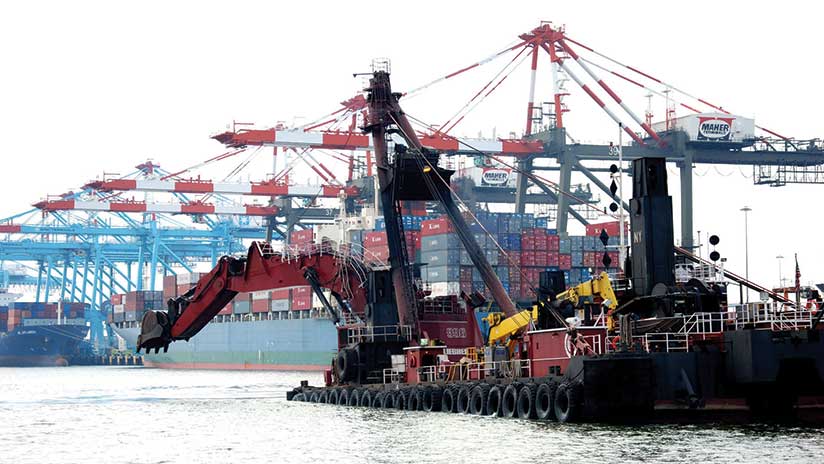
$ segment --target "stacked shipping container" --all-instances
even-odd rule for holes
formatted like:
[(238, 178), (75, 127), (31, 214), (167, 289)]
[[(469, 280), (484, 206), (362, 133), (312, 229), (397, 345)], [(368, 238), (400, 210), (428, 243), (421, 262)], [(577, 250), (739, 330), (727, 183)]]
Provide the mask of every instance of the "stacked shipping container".
[[(43, 325), (50, 323), (57, 323), (59, 303), (26, 302), (16, 301), (7, 306), (0, 307), (0, 332), (7, 332), (25, 324)], [(62, 303), (63, 312), (60, 318), (62, 320), (82, 320), (85, 316), (85, 311), (88, 307), (86, 303), (67, 302)]]
[[(478, 213), (475, 218), (467, 218), (470, 229), (504, 287), (513, 298), (527, 300), (534, 298), (533, 288), (537, 286), (540, 272), (547, 270), (563, 270), (568, 284), (572, 285), (588, 280), (592, 273), (598, 273), (602, 270), (613, 270), (618, 264), (616, 248), (608, 248), (612, 266), (608, 269), (601, 262), (606, 249), (597, 236), (604, 227), (611, 234), (619, 229), (611, 223), (589, 228), (587, 236), (572, 236), (562, 240), (554, 230), (548, 228), (546, 219), (527, 214), (493, 213)], [(457, 294), (461, 291), (478, 291), (490, 296), (477, 270), (452, 229), (446, 217), (424, 221), (422, 232), (421, 262), (427, 264), (423, 277), (430, 284), (433, 295)], [(612, 236), (608, 244), (612, 246), (617, 243), (617, 237)]]

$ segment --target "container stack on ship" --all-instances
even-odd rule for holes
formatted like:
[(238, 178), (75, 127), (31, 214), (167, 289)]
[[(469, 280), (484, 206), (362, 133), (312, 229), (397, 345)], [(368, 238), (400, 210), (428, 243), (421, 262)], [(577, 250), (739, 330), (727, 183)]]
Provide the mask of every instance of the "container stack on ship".
[(93, 357), (92, 348), (87, 339), (89, 329), (84, 314), (89, 305), (78, 303), (49, 303), (16, 301), (7, 306), (0, 306), (0, 366), (24, 367), (29, 366), (65, 366), (90, 362)]

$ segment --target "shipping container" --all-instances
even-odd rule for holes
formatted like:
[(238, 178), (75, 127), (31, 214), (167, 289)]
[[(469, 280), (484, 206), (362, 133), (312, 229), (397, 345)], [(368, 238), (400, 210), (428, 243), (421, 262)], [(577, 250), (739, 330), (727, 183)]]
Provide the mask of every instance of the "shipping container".
[(422, 252), (443, 250), (450, 249), (461, 249), (462, 245), (457, 235), (455, 234), (442, 234), (438, 235), (423, 235), (421, 248)]
[(456, 282), (460, 280), (460, 267), (456, 265), (457, 266), (426, 266), (425, 270), (426, 276), (426, 281), (431, 283), (438, 282), (445, 282), (452, 281)]
[(246, 314), (251, 312), (251, 302), (248, 300), (242, 300), (238, 301), (237, 298), (232, 304), (232, 310), (234, 314)]
[(251, 307), (251, 312), (256, 313), (264, 313), (270, 311), (270, 301), (267, 297), (267, 299), (262, 299), (252, 300)]
[(420, 262), (428, 265), (432, 267), (439, 266), (450, 265), (452, 266), (461, 264), (461, 250), (455, 249), (449, 250), (423, 251), (422, 250)]
[(291, 289), (291, 297), (300, 297), (311, 296), (313, 292), (311, 286), (301, 286), (299, 287), (295, 287)]
[(274, 300), (278, 300), (289, 299), (290, 296), (289, 289), (279, 289), (277, 290), (272, 290), (271, 293), (271, 299)]
[(176, 280), (178, 286), (185, 284), (189, 284), (193, 285), (197, 283), (206, 273), (201, 273), (197, 272), (195, 273), (183, 273), (177, 276)]
[(421, 235), (425, 237), (427, 236), (451, 234), (455, 231), (451, 223), (447, 217), (439, 217), (439, 218), (424, 220), (421, 224)]
[(572, 259), (571, 255), (567, 254), (559, 254), (559, 266), (558, 266), (560, 270), (567, 270), (571, 268), (572, 264)]
[[(451, 281), (453, 282), (432, 282), (430, 285), (431, 292), (431, 296), (437, 296), (460, 295), (462, 287), (460, 282)], [(471, 283), (470, 286), (471, 289)]]
[(273, 299), (270, 304), (271, 312), (290, 311), (290, 299)]
[(296, 296), (298, 297), (293, 296), (290, 303), (291, 307), (291, 310), (306, 310), (311, 309), (312, 305), (312, 295), (308, 295), (306, 296)]
[(290, 244), (297, 245), (308, 244), (314, 242), (314, 232), (312, 228), (297, 231), (293, 231), (290, 236)]
[[(676, 129), (686, 132), (689, 142), (704, 143), (739, 144), (751, 143), (755, 138), (754, 132), (755, 128), (754, 119), (747, 118), (735, 115), (718, 113), (699, 113), (679, 117), (669, 122)], [(667, 121), (652, 123), (652, 128), (657, 132), (664, 132), (667, 128)]]
[(363, 236), (363, 246), (367, 248), (380, 247), (384, 247), (388, 246), (386, 231), (372, 231), (370, 232), (366, 232)]
[(389, 252), (388, 248), (384, 248), (366, 249), (365, 248), (363, 258), (366, 263), (373, 264), (387, 264), (389, 260)]

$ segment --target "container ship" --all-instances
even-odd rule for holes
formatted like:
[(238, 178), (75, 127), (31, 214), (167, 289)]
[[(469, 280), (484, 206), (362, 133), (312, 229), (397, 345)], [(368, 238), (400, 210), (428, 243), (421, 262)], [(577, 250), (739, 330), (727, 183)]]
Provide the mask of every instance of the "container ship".
[(85, 363), (92, 356), (92, 348), (87, 339), (89, 328), (83, 316), (85, 304), (67, 303), (63, 305), (63, 314), (59, 314), (59, 304), (25, 302), (13, 302), (8, 306), (0, 306), (0, 367), (40, 367), (63, 366)]
[[(337, 351), (337, 330), (323, 304), (308, 285), (291, 288), (239, 294), (218, 313), (196, 338), (170, 346), (167, 352), (149, 353), (143, 356), (144, 366), (165, 368), (288, 370), (324, 370)], [(475, 238), (487, 251), (486, 256), (507, 291), (518, 299), (528, 300), (532, 291), (526, 282), (537, 281), (539, 272), (562, 271), (568, 282), (576, 283), (588, 280), (592, 273), (616, 270), (618, 255), (610, 241), (608, 249), (595, 235), (605, 228), (618, 237), (618, 222), (591, 224), (586, 231), (587, 235), (561, 238), (548, 225), (547, 219), (528, 214), (484, 212), (469, 226)], [(477, 292), (490, 296), (479, 272), (474, 268), (455, 231), (446, 218), (427, 214), (424, 202), (409, 202), (404, 208), (403, 221), (407, 256), (419, 265), (415, 278), (431, 297)], [(349, 249), (350, 253), (371, 265), (386, 265), (389, 254), (384, 220), (380, 215), (339, 219), (337, 224), (292, 232), (288, 247), (297, 248), (324, 243)], [(185, 294), (204, 274), (194, 273), (164, 277), (163, 292), (142, 291), (113, 296), (112, 327), (133, 348), (140, 330), (140, 321), (145, 311), (163, 309), (167, 301)], [(612, 267), (606, 267), (598, 258), (607, 250), (612, 257)], [(483, 327), (486, 311), (477, 311), (476, 319)], [(493, 241), (509, 252), (499, 253)]]

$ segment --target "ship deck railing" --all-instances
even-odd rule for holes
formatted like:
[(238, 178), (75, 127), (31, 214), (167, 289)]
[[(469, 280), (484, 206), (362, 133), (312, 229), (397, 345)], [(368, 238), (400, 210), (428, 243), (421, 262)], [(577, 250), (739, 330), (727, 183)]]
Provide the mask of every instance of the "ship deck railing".
[(405, 325), (370, 326), (364, 325), (356, 325), (347, 329), (347, 340), (349, 344), (353, 344), (365, 342), (369, 342), (395, 340), (411, 340), (411, 326)]
[(403, 372), (397, 369), (393, 368), (384, 368), (383, 371), (383, 384), (398, 384), (402, 382), (403, 376)]
[(772, 301), (764, 302), (747, 303), (735, 305), (730, 305), (730, 309), (735, 315), (735, 330), (750, 329), (768, 329), (774, 331), (793, 331), (811, 329), (813, 324), (814, 312), (806, 309), (797, 309), (784, 303)]

